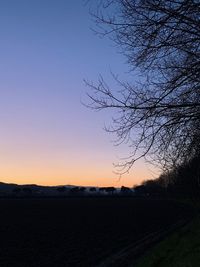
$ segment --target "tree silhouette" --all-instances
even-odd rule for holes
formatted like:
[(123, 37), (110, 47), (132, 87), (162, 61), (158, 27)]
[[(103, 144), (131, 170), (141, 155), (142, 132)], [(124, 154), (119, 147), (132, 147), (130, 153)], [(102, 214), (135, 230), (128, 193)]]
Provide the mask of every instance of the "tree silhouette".
[(116, 190), (116, 188), (114, 187), (106, 187), (105, 190), (105, 192), (109, 193), (113, 195), (113, 194)]
[(188, 161), (200, 152), (200, 53), (200, 1), (190, 0), (100, 0), (97, 11), (93, 16), (98, 26), (97, 32), (104, 36), (110, 36), (119, 47), (126, 58), (133, 75), (139, 74), (138, 81), (133, 83), (121, 81), (113, 74), (117, 88), (110, 88), (102, 76), (96, 84), (86, 81), (92, 91), (88, 94), (91, 101), (90, 107), (99, 110), (111, 108), (117, 111), (112, 124), (106, 130), (117, 135), (117, 144), (129, 143), (131, 150), (131, 155), (118, 165), (120, 174), (126, 172), (133, 166), (135, 161), (143, 157), (157, 162), (165, 169), (169, 169)]
[(88, 190), (91, 192), (96, 192), (96, 187), (92, 187)]
[(128, 187), (122, 186), (120, 190), (121, 193), (125, 195), (129, 195), (132, 194), (132, 190)]
[[(78, 195), (80, 192), (80, 187), (73, 187), (70, 189), (70, 193), (72, 193), (72, 195)], [(82, 193), (82, 190), (81, 191)]]
[(80, 187), (79, 190), (82, 194), (83, 193), (86, 191), (86, 188), (84, 187)]
[(66, 187), (64, 186), (59, 186), (58, 188), (57, 186), (57, 191), (60, 193), (64, 193), (66, 191)]

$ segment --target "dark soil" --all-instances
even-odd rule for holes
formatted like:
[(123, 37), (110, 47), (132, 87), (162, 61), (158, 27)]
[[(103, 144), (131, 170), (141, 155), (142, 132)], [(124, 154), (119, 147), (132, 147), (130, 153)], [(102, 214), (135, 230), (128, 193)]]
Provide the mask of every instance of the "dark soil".
[(93, 267), (110, 255), (120, 250), (124, 247), (152, 232), (166, 227), (191, 214), (190, 210), (172, 201), (147, 199), (125, 198), (72, 198), (58, 199), (0, 199), (0, 267), (7, 267), (74, 267), (78, 266), (89, 267)]

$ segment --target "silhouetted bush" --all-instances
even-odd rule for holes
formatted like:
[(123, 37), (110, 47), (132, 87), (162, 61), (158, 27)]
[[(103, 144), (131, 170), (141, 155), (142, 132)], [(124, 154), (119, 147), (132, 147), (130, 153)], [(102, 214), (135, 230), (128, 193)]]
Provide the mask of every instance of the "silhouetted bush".
[(66, 192), (66, 187), (62, 186), (61, 186), (57, 188), (57, 190), (59, 193), (63, 193)]
[(70, 189), (70, 192), (72, 195), (76, 195), (80, 193), (80, 188), (78, 187), (73, 187)]
[(105, 190), (105, 192), (112, 194), (116, 191), (116, 188), (114, 187), (106, 187)]
[(95, 187), (92, 187), (88, 190), (91, 192), (96, 192), (97, 191)]
[(120, 190), (120, 193), (124, 195), (130, 195), (134, 192), (128, 187), (122, 186)]

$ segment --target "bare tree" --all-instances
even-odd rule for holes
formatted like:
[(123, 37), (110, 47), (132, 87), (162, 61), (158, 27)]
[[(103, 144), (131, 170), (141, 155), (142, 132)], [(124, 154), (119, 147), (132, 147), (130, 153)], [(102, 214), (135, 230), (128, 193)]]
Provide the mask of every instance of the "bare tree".
[(125, 56), (133, 74), (140, 73), (140, 78), (137, 83), (123, 82), (113, 75), (118, 89), (109, 87), (101, 76), (97, 84), (86, 82), (92, 90), (89, 94), (91, 102), (90, 107), (99, 110), (110, 108), (116, 110), (112, 125), (107, 130), (116, 134), (119, 143), (128, 142), (131, 150), (131, 156), (118, 165), (121, 173), (128, 171), (133, 166), (134, 162), (142, 157), (158, 161), (165, 168), (181, 164), (199, 152), (200, 130), (200, 4), (198, 0), (100, 0), (97, 11), (93, 16), (98, 26), (97, 32), (105, 36), (110, 36), (119, 47)]

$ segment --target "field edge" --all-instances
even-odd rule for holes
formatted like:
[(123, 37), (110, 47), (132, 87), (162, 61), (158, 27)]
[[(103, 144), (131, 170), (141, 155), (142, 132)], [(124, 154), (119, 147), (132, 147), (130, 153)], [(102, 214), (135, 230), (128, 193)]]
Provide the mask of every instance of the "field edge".
[(200, 213), (198, 213), (189, 223), (174, 232), (147, 251), (144, 256), (139, 259), (136, 264), (129, 265), (129, 267), (166, 267), (189, 267), (187, 266), (194, 267), (199, 266), (200, 258)]

